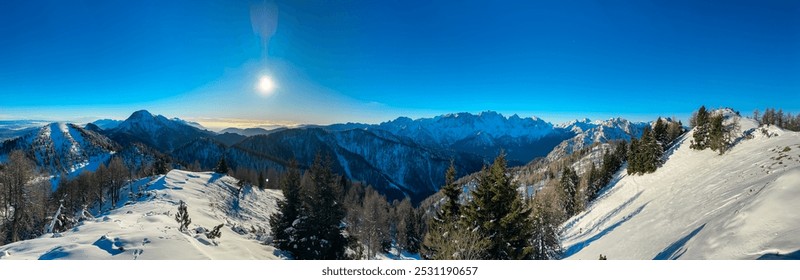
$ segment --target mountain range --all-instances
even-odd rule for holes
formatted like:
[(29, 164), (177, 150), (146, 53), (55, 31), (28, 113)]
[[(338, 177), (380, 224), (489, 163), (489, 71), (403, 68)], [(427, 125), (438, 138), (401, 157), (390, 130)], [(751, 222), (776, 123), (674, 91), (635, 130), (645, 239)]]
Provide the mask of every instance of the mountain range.
[[(620, 118), (593, 122), (587, 119), (556, 125), (535, 117), (525, 118), (514, 115), (507, 117), (495, 112), (447, 114), (431, 118), (412, 119), (404, 117), (378, 124), (352, 123), (267, 130), (261, 129), (227, 129), (220, 133), (210, 131), (195, 123), (153, 114), (144, 110), (135, 112), (124, 121), (102, 120), (88, 124), (82, 128), (74, 124), (54, 123), (3, 143), (0, 150), (0, 160), (12, 149), (22, 149), (50, 173), (73, 172), (98, 160), (107, 160), (112, 153), (125, 151), (126, 162), (142, 162), (131, 158), (138, 155), (152, 161), (156, 153), (170, 156), (179, 167), (197, 163), (201, 169), (211, 170), (223, 156), (231, 167), (264, 170), (268, 168), (283, 170), (291, 159), (296, 159), (302, 169), (308, 167), (318, 154), (330, 158), (335, 171), (353, 180), (369, 184), (391, 199), (397, 199), (407, 196), (418, 202), (436, 192), (444, 182), (444, 174), (451, 161), (455, 163), (460, 176), (476, 172), (501, 152), (506, 153), (510, 166), (521, 166), (537, 158), (562, 156), (593, 143), (638, 137), (646, 123), (634, 123)], [(132, 149), (138, 151), (151, 149), (149, 153), (131, 152)]]

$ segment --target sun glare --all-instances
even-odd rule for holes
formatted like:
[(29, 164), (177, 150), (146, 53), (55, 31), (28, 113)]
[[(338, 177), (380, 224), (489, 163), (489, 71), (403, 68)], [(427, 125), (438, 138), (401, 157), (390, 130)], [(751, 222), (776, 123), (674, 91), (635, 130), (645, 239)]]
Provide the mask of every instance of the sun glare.
[(258, 91), (263, 95), (267, 95), (271, 94), (274, 90), (275, 89), (275, 85), (271, 77), (267, 76), (261, 76), (259, 79), (257, 86)]

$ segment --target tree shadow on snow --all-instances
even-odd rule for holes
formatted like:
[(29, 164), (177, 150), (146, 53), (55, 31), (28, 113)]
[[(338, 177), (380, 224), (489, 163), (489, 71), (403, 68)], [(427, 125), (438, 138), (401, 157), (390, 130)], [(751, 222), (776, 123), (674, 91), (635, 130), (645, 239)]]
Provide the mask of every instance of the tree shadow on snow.
[(676, 260), (682, 256), (686, 252), (688, 248), (685, 247), (686, 243), (690, 240), (703, 229), (706, 224), (703, 224), (685, 236), (678, 240), (674, 242), (655, 256), (653, 260)]
[(611, 232), (618, 227), (640, 213), (649, 203), (649, 202), (639, 207), (629, 214), (624, 217), (620, 220), (588, 239), (577, 243), (565, 249), (564, 254), (562, 258), (566, 258), (575, 254), (581, 251), (582, 249)]
[(756, 259), (759, 260), (800, 260), (800, 250), (791, 253), (785, 254), (775, 253), (765, 254)]

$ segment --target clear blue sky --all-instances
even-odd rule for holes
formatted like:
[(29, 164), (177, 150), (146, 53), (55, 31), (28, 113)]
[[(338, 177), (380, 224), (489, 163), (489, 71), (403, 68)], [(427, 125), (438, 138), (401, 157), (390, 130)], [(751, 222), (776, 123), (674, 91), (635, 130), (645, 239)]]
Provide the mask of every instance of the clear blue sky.
[[(800, 1), (704, 1), (700, 0), (628, 1), (301, 1), (94, 1), (4, 1), (0, 2), (0, 119), (88, 120), (94, 118), (124, 118), (138, 108), (160, 114), (200, 121), (211, 126), (347, 122), (380, 122), (401, 116), (426, 117), (444, 113), (494, 110), (506, 114), (535, 115), (554, 122), (583, 117), (596, 118), (624, 117), (644, 121), (663, 114), (684, 117), (703, 103), (708, 107), (728, 106), (746, 112), (769, 106), (800, 113)], [(259, 94), (256, 86), (261, 76), (269, 76), (277, 86), (269, 95)]]

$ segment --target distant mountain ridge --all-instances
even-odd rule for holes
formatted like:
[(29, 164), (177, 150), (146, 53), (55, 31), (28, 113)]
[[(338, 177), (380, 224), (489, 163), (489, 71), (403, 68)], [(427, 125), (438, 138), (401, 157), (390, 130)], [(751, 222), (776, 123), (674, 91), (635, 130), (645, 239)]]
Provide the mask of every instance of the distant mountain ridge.
[[(444, 172), (452, 160), (456, 165), (460, 176), (478, 171), (501, 152), (505, 152), (510, 166), (522, 166), (537, 158), (548, 156), (563, 156), (592, 143), (621, 139), (626, 140), (641, 133), (642, 124), (616, 119), (602, 122), (580, 121), (556, 125), (534, 117), (524, 118), (514, 115), (509, 117), (490, 111), (477, 114), (465, 113), (448, 114), (430, 118), (412, 119), (405, 117), (374, 125), (354, 123), (274, 129), (227, 129), (221, 134), (199, 128), (186, 121), (152, 114), (142, 109), (108, 130), (92, 123), (79, 130), (100, 137), (117, 151), (125, 151), (125, 162), (152, 162), (161, 154), (172, 157), (178, 166), (194, 165), (206, 170), (212, 169), (220, 158), (225, 157), (230, 167), (258, 170), (273, 169), (282, 170), (291, 159), (297, 159), (301, 167), (309, 167), (317, 153), (331, 158), (334, 170), (352, 180), (370, 184), (391, 199), (410, 195), (416, 202), (436, 192), (444, 183)], [(143, 145), (156, 150), (145, 153), (146, 147), (134, 145)], [(238, 133), (253, 134), (247, 137)], [(148, 159), (138, 160), (137, 155)], [(66, 153), (62, 157), (72, 157)]]

